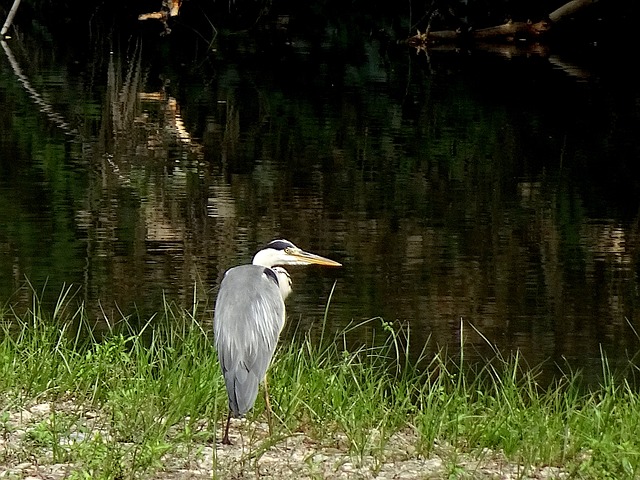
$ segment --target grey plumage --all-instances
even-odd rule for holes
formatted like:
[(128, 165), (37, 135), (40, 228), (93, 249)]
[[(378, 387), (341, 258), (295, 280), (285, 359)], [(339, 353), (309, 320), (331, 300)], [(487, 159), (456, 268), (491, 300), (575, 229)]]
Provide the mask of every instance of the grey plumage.
[[(247, 413), (253, 406), (257, 396), (259, 384), (264, 378), (277, 344), (278, 338), (284, 324), (285, 314), (285, 307), (277, 279), (277, 273), (267, 267), (255, 265), (242, 265), (231, 269), (227, 272), (221, 284), (217, 300), (214, 321), (215, 346), (219, 354), (219, 359), (229, 396), (229, 407), (234, 416), (239, 417)], [(229, 308), (220, 308), (223, 304)]]
[[(341, 266), (338, 262), (303, 251), (287, 240), (274, 240), (254, 256), (252, 264), (235, 267), (227, 271), (222, 281), (216, 301), (214, 317), (214, 341), (225, 382), (229, 401), (229, 414), (222, 443), (230, 444), (228, 435), (231, 415), (238, 417), (245, 415), (253, 406), (256, 400), (260, 383), (264, 380), (285, 321), (285, 306), (284, 301), (291, 291), (291, 280), (286, 270), (276, 265), (304, 265), (315, 264), (329, 266)], [(270, 409), (267, 396), (267, 413)]]

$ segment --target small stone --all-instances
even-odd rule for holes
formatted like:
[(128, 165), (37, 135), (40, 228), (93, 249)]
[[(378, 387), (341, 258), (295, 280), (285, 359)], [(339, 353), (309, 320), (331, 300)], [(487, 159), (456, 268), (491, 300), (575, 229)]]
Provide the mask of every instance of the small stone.
[(44, 403), (43, 403), (32, 406), (29, 410), (33, 413), (36, 414), (46, 414), (51, 412), (51, 404), (48, 402)]

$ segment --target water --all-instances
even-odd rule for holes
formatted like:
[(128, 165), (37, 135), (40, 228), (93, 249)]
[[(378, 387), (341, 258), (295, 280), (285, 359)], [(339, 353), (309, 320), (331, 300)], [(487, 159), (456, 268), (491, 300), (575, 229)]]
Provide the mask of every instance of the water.
[[(291, 268), (295, 288), (287, 309), (290, 330), (318, 330), (335, 281), (327, 325), (332, 330), (375, 317), (411, 327), (414, 353), (443, 347), (455, 352), (464, 339), (470, 360), (493, 355), (487, 340), (506, 353), (519, 350), (530, 366), (546, 362), (545, 371), (584, 369), (588, 377), (598, 377), (602, 350), (618, 368), (639, 352), (638, 253), (640, 84), (636, 73), (594, 47), (587, 61), (569, 53), (546, 51), (508, 57), (495, 53), (433, 52), (428, 56), (368, 39), (359, 49), (340, 44), (329, 30), (320, 45), (297, 40), (286, 48), (260, 49), (247, 37), (221, 40), (215, 52), (180, 55), (166, 39), (133, 38), (117, 47), (94, 44), (91, 56), (68, 45), (52, 57), (40, 38), (27, 38), (6, 43), (0, 65), (0, 261), (0, 297), (13, 305), (29, 305), (30, 284), (52, 304), (64, 285), (71, 285), (98, 325), (127, 316), (143, 320), (162, 309), (164, 297), (187, 308), (197, 301), (204, 323), (210, 322), (217, 284), (226, 268), (250, 261), (254, 252), (270, 239), (284, 237), (306, 249), (342, 262), (344, 269)], [(381, 329), (379, 321), (355, 332), (352, 341), (370, 341)]]

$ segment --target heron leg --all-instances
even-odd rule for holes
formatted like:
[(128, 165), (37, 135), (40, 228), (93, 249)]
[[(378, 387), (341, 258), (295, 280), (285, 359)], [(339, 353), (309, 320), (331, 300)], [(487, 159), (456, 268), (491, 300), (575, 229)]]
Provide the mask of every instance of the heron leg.
[(231, 411), (229, 410), (226, 422), (226, 425), (223, 438), (222, 440), (222, 444), (226, 445), (230, 445), (232, 444), (229, 438), (229, 432), (231, 416)]
[(273, 425), (272, 410), (269, 397), (267, 377), (265, 374), (264, 383), (265, 400), (269, 434), (272, 435), (273, 433)]

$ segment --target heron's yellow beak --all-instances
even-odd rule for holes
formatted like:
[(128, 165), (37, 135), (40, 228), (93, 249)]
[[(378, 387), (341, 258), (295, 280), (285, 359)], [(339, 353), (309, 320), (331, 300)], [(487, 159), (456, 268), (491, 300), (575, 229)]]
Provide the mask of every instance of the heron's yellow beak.
[(298, 249), (290, 248), (286, 250), (287, 255), (293, 258), (300, 264), (314, 264), (326, 266), (341, 267), (342, 264), (327, 258)]

